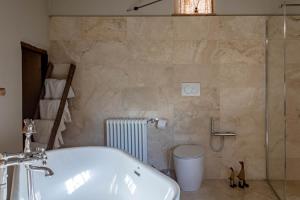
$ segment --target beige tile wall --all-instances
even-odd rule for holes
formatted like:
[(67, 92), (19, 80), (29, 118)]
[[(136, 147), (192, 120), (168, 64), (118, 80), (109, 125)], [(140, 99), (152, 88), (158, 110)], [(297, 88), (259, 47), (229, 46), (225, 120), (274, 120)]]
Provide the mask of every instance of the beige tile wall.
[[(104, 145), (104, 120), (111, 117), (163, 117), (168, 119), (169, 125), (166, 130), (149, 129), (149, 160), (151, 164), (160, 169), (167, 168), (170, 149), (179, 144), (194, 143), (203, 145), (205, 152), (205, 178), (228, 178), (228, 167), (234, 166), (238, 169), (238, 161), (243, 159), (246, 163), (247, 176), (251, 179), (265, 179), (264, 118), (264, 107), (265, 17), (245, 16), (240, 17), (222, 16), (213, 17), (52, 17), (50, 24), (50, 60), (55, 63), (65, 63), (74, 62), (78, 66), (74, 80), (73, 86), (77, 96), (72, 103), (73, 122), (65, 134), (66, 143), (70, 145)], [(222, 129), (238, 132), (237, 138), (226, 138), (224, 151), (217, 153), (213, 152), (209, 146), (209, 126), (211, 117), (220, 118), (220, 125)], [(201, 97), (182, 97), (180, 87), (181, 82), (201, 82)], [(218, 139), (215, 139), (213, 144), (217, 145)]]

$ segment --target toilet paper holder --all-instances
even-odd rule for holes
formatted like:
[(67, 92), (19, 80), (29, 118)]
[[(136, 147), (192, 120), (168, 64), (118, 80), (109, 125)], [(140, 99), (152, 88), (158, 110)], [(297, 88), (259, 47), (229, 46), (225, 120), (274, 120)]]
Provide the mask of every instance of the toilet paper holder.
[(167, 126), (167, 120), (165, 119), (155, 118), (151, 118), (147, 120), (147, 124), (150, 125), (152, 125), (156, 127), (156, 128), (163, 129)]
[(158, 118), (151, 118), (147, 120), (147, 123), (150, 124), (157, 124), (159, 120)]

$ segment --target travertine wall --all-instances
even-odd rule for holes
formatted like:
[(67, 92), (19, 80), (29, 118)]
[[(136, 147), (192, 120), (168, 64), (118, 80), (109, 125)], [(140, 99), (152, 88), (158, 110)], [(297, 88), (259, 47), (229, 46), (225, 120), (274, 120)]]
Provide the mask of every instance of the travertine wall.
[[(265, 179), (264, 89), (265, 37), (265, 17), (245, 16), (215, 16), (213, 17), (55, 17), (51, 17), (50, 28), (50, 60), (56, 63), (65, 63), (74, 62), (78, 67), (75, 77), (73, 86), (77, 96), (72, 105), (73, 122), (64, 136), (67, 144), (72, 145), (104, 145), (104, 120), (111, 117), (163, 117), (169, 119), (169, 125), (167, 129), (161, 131), (150, 127), (149, 140), (149, 163), (161, 169), (167, 168), (168, 154), (173, 147), (179, 144), (194, 143), (203, 145), (205, 152), (205, 178), (228, 178), (228, 167), (234, 166), (238, 169), (238, 161), (243, 159), (246, 163), (247, 176), (251, 179)], [(213, 152), (209, 146), (209, 126), (211, 117), (221, 118), (220, 125), (222, 129), (238, 132), (237, 138), (226, 138), (224, 150), (219, 153)], [(180, 86), (181, 82), (201, 82), (201, 97), (182, 97)], [(213, 143), (219, 142), (217, 137)]]

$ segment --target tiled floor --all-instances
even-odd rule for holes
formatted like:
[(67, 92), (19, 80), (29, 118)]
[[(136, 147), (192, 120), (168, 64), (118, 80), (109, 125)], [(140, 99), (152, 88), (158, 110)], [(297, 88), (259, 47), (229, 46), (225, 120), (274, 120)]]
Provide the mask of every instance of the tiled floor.
[(235, 188), (235, 189), (229, 188), (228, 181), (224, 180), (205, 180), (199, 191), (193, 192), (181, 192), (181, 200), (277, 200), (276, 196), (273, 193), (271, 189), (268, 184), (264, 181), (249, 181), (250, 187), (246, 189)]
[(300, 181), (289, 181), (287, 182), (286, 193), (287, 194), (286, 196), (287, 198), (285, 199), (290, 200), (300, 200)]
[(287, 198), (285, 199), (290, 200), (300, 200), (300, 181), (288, 181), (287, 184), (286, 190), (287, 196), (286, 194)]
[[(300, 181), (287, 181), (286, 186), (286, 200), (300, 200)], [(284, 198), (284, 187), (285, 189), (284, 182), (282, 181), (271, 181), (271, 183), (278, 194), (283, 200)]]

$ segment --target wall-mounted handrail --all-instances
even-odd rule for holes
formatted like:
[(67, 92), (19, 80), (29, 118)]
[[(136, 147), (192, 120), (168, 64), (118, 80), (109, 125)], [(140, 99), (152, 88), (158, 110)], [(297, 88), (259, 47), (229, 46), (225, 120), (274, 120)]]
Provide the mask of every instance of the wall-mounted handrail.
[(283, 8), (284, 6), (289, 7), (291, 7), (300, 6), (300, 4), (292, 3), (283, 3), (283, 5), (282, 3), (280, 7)]

